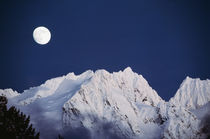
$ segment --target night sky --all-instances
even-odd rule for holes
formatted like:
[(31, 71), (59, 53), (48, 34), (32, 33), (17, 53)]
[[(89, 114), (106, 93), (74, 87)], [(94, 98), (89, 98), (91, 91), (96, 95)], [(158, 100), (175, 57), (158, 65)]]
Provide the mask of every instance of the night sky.
[[(94, 70), (101, 69), (105, 69), (110, 72), (122, 70), (129, 66), (136, 72), (143, 75), (144, 77), (163, 99), (167, 100), (174, 95), (181, 83), (187, 76), (205, 79), (210, 78), (210, 1), (206, 0), (118, 0), (107, 0), (103, 1), (99, 0), (94, 1), (84, 0), (12, 0), (0, 0), (0, 88), (12, 88), (20, 92), (33, 86), (38, 86), (48, 79), (63, 75), (72, 72), (79, 74), (89, 69)], [(46, 45), (39, 45), (33, 39), (32, 34), (34, 29), (39, 26), (45, 26), (51, 31), (52, 35), (51, 41)]]

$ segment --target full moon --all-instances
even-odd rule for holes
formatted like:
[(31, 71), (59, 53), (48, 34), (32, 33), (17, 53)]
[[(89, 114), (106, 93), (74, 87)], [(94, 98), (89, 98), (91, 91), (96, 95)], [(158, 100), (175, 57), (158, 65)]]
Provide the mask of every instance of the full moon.
[(50, 32), (46, 27), (40, 26), (41, 27), (37, 27), (33, 32), (33, 37), (36, 43), (37, 42), (39, 44), (43, 45), (48, 43), (50, 41), (51, 37), (51, 33)]

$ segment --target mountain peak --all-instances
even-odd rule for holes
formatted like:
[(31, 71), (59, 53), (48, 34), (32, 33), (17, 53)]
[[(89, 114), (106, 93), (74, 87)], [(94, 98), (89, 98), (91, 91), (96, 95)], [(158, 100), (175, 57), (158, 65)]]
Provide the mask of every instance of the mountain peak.
[(124, 69), (123, 72), (133, 72), (131, 68), (132, 67), (128, 67)]
[(109, 72), (103, 69), (98, 69), (100, 70), (96, 70), (94, 74), (97, 75), (104, 75), (111, 74)]
[(186, 80), (190, 80), (193, 79), (189, 76), (188, 76), (184, 79)]
[(179, 104), (179, 105), (193, 109), (198, 108), (203, 105), (207, 103), (210, 99), (210, 80), (200, 80), (200, 78), (191, 78), (187, 76), (185, 80), (184, 80), (180, 86), (180, 87), (177, 91), (174, 97), (170, 99), (169, 103), (170, 102), (174, 104)]
[(201, 79), (199, 78), (193, 78), (188, 76), (182, 81), (184, 82), (197, 81), (201, 81)]
[[(19, 94), (11, 89), (0, 90), (0, 94), (6, 95), (12, 103), (24, 112), (31, 115), (31, 119), (34, 123), (34, 125), (40, 131), (43, 138), (55, 138), (43, 135), (51, 130), (55, 131), (65, 129), (74, 129), (76, 130), (81, 127), (87, 129), (93, 139), (98, 138), (109, 138), (109, 135), (116, 135), (122, 138), (132, 138), (130, 139), (141, 138), (199, 138), (198, 130), (200, 129), (199, 121), (190, 111), (190, 109), (196, 109), (210, 101), (210, 80), (200, 80), (199, 78), (195, 79), (188, 77), (183, 81), (175, 96), (168, 102), (163, 101), (157, 93), (142, 76), (132, 71), (131, 67), (128, 67), (122, 71), (110, 73), (103, 69), (95, 71), (89, 70), (79, 75), (75, 75), (73, 72), (66, 75), (48, 80), (42, 85), (25, 90), (23, 93)], [(57, 136), (58, 132), (54, 132), (55, 136)], [(203, 111), (203, 107), (200, 111)], [(190, 128), (184, 128), (190, 126)]]
[(9, 88), (7, 89), (0, 89), (0, 95), (3, 95), (7, 97), (8, 98), (12, 98), (17, 96), (20, 94), (18, 92), (13, 90), (14, 89)]

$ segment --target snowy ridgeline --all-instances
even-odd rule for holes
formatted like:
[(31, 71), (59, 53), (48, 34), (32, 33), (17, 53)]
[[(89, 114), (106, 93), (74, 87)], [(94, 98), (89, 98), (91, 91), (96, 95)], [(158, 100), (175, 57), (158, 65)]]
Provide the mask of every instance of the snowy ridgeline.
[(14, 105), (27, 114), (30, 114), (32, 123), (40, 132), (42, 138), (54, 138), (59, 134), (63, 135), (66, 138), (76, 138), (76, 137), (97, 139), (122, 138), (134, 139), (145, 138), (149, 139), (164, 138), (180, 138), (184, 139), (195, 138), (206, 138), (209, 132), (210, 102), (210, 80), (193, 79), (188, 77), (184, 80), (174, 97), (168, 102), (166, 102), (159, 97), (156, 91), (152, 89), (142, 75), (135, 74), (129, 67), (122, 71), (111, 73), (104, 70), (99, 70), (95, 72), (89, 70), (77, 76), (72, 73), (70, 73), (64, 76), (48, 80), (40, 86), (31, 88), (20, 94), (10, 89), (0, 90), (0, 94), (3, 94), (7, 96), (9, 100), (9, 105)]

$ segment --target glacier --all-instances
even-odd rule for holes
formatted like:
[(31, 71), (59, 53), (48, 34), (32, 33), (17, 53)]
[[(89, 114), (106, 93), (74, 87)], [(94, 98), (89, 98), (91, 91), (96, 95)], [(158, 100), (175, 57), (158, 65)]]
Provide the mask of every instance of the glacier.
[(98, 70), (94, 72), (89, 70), (79, 75), (72, 73), (59, 77), (48, 80), (43, 84), (39, 86), (30, 88), (21, 93), (8, 89), (0, 89), (0, 94), (7, 96), (9, 101), (8, 106), (14, 105), (25, 113), (30, 115), (32, 124), (39, 130), (42, 138), (55, 138), (59, 133), (66, 138), (79, 138), (104, 139), (114, 138), (125, 139), (139, 139), (143, 138), (152, 139), (157, 139), (161, 138), (172, 139), (207, 138), (209, 135), (209, 130), (210, 124), (208, 124), (210, 113), (210, 80), (203, 80), (187, 77), (180, 86), (176, 93), (168, 102), (164, 101), (142, 76), (134, 72), (128, 67), (122, 71), (110, 73), (105, 70)]

